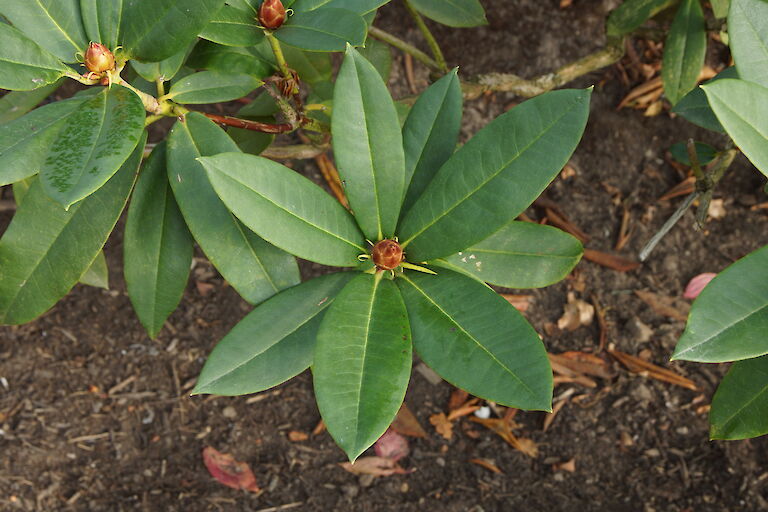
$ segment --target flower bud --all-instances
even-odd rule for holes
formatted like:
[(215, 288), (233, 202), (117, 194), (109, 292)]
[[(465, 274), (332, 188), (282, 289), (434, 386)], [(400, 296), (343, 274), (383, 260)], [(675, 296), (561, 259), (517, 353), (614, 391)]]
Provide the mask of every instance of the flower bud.
[(398, 242), (388, 239), (379, 241), (375, 244), (372, 250), (372, 258), (374, 263), (379, 270), (393, 270), (399, 266), (403, 261), (403, 251)]
[(259, 10), (259, 21), (264, 28), (272, 30), (280, 28), (286, 20), (286, 10), (281, 0), (264, 0)]
[(115, 58), (111, 51), (103, 45), (99, 43), (91, 42), (85, 55), (84, 61), (87, 68), (90, 72), (101, 73), (115, 69)]

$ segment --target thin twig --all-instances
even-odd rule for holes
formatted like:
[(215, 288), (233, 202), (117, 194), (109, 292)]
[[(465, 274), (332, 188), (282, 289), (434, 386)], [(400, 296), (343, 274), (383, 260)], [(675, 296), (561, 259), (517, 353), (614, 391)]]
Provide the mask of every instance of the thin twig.
[(273, 124), (247, 120), (229, 116), (225, 116), (209, 113), (202, 113), (204, 115), (218, 124), (247, 130), (273, 134), (287, 133), (293, 131), (293, 127), (290, 123)]
[(434, 59), (440, 70), (447, 73), (449, 70), (443, 53), (437, 41), (419, 13), (413, 6), (409, 0), (403, 0), (406, 8), (424, 37), (434, 57)]
[(278, 160), (305, 159), (310, 159), (314, 158), (330, 149), (329, 145), (321, 146), (316, 146), (308, 144), (301, 144), (299, 145), (271, 146), (261, 153), (262, 157)]
[(668, 232), (672, 229), (693, 203), (700, 194), (699, 190), (690, 194), (677, 210), (653, 237), (640, 252), (639, 257), (640, 262), (645, 261), (658, 244)]
[(378, 28), (372, 26), (369, 30), (369, 35), (398, 49), (406, 53), (411, 55), (432, 70), (436, 72), (442, 72), (442, 69), (438, 63), (428, 55), (414, 46), (395, 36)]

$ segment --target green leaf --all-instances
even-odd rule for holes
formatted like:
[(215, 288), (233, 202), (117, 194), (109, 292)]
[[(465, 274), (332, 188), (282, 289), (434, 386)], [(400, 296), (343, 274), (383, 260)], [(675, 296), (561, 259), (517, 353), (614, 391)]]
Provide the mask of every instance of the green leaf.
[(229, 153), (200, 159), (215, 190), (230, 210), (246, 225), (271, 243), (296, 256), (329, 266), (352, 267), (358, 264), (357, 256), (366, 252), (364, 239), (350, 214), (333, 198), (312, 182), (294, 171), (268, 159), (252, 155)]
[(685, 331), (677, 344), (673, 358), (701, 362), (725, 362), (761, 356), (768, 353), (768, 341), (765, 336), (768, 331), (768, 246), (764, 246), (728, 267), (707, 285), (693, 304)]
[(715, 17), (719, 19), (725, 18), (728, 16), (731, 0), (710, 0), (710, 1)]
[(359, 49), (359, 53), (369, 61), (378, 72), (385, 84), (389, 79), (391, 74), (392, 64), (392, 53), (388, 45), (369, 36), (364, 46)]
[(706, 94), (710, 104), (718, 119), (725, 129), (742, 151), (759, 170), (768, 177), (768, 89), (757, 84), (743, 80), (723, 79), (702, 87)]
[(768, 434), (768, 355), (733, 364), (718, 388), (712, 400), (710, 415), (710, 439), (736, 440), (746, 439)]
[(349, 46), (335, 85), (332, 127), (334, 153), (339, 173), (345, 184), (345, 191), (356, 220), (368, 240), (376, 241), (394, 236), (404, 191), (404, 159), (401, 134), (397, 114), (391, 97), (383, 81), (373, 65)]
[[(701, 87), (697, 87), (692, 90), (677, 103), (671, 111), (682, 116), (689, 121), (704, 128), (714, 131), (724, 133), (725, 131), (709, 105), (706, 95)], [(707, 84), (723, 78), (739, 78), (735, 65), (727, 68), (705, 83)]]
[(544, 345), (536, 332), (519, 312), (503, 298), (481, 283), (467, 276), (442, 268), (436, 277), (416, 272), (409, 272), (397, 280), (407, 307), (416, 351), (423, 360), (444, 379), (476, 396), (507, 406), (521, 409), (550, 411), (553, 386), (552, 372)]
[(55, 137), (40, 170), (41, 182), (47, 194), (66, 208), (89, 195), (104, 185), (126, 160), (138, 143), (144, 130), (145, 111), (141, 99), (127, 88), (117, 85), (113, 85), (83, 103), (68, 117), (66, 125)]
[(80, 277), (79, 282), (85, 285), (105, 289), (109, 289), (109, 276), (106, 258), (103, 251), (100, 251), (85, 273)]
[[(77, 61), (76, 54), (85, 52), (87, 45), (87, 40), (81, 17), (79, 0), (3, 0), (0, 11), (16, 28), (23, 32), (38, 45), (65, 62), (72, 63)], [(6, 55), (8, 46), (0, 40), (0, 47)]]
[(69, 68), (56, 57), (42, 48), (15, 28), (5, 24), (0, 23), (0, 66), (0, 89), (23, 91), (33, 90), (55, 82), (67, 73)]
[[(706, 165), (715, 159), (718, 154), (718, 150), (712, 146), (708, 144), (700, 142), (695, 142), (694, 144), (699, 163), (701, 165)], [(674, 143), (670, 148), (670, 152), (673, 158), (678, 162), (690, 167), (693, 164), (691, 164), (688, 152), (687, 143), (683, 142)]]
[(320, 8), (335, 8), (348, 10), (360, 15), (364, 15), (372, 12), (390, 1), (391, 0), (297, 0), (291, 7), (297, 12), (304, 12), (314, 10)]
[(319, 82), (326, 82), (332, 80), (333, 66), (331, 61), (331, 57), (328, 53), (306, 52), (290, 46), (283, 46), (283, 52), (289, 67), (297, 72), (303, 82), (313, 85)]
[(168, 167), (169, 179), (177, 202), (192, 234), (208, 258), (241, 296), (252, 304), (258, 304), (281, 290), (297, 284), (300, 280), (297, 263), (294, 258), (272, 246), (246, 228), (235, 219), (218, 197), (211, 185), (201, 164), (197, 161), (198, 157), (239, 150), (236, 145), (219, 127), (199, 113), (191, 113), (186, 116), (186, 122), (177, 122), (171, 131), (168, 141)]
[(167, 318), (179, 304), (188, 280), (193, 254), (193, 241), (174, 198), (168, 180), (165, 143), (160, 143), (153, 151), (143, 168), (129, 207), (124, 238), (124, 273), (129, 297), (139, 319), (151, 338), (155, 338), (162, 328)]
[(395, 417), (403, 401), (409, 380), (412, 360), (412, 347), (408, 317), (401, 295), (393, 281), (368, 274), (360, 274), (345, 286), (325, 315), (319, 330), (312, 369), (315, 394), (319, 410), (331, 436), (353, 461), (385, 432)]
[(122, 212), (134, 183), (146, 139), (145, 135), (128, 160), (101, 190), (66, 211), (46, 196), (39, 179), (32, 185), (7, 230), (0, 241), (0, 323), (14, 325), (29, 322), (49, 309), (73, 287), (88, 269), (101, 250)]
[(56, 91), (62, 84), (62, 82), (57, 82), (50, 85), (46, 86), (30, 91), (9, 92), (0, 98), (0, 125), (13, 121), (23, 116)]
[(246, 11), (225, 4), (215, 15), (199, 35), (203, 38), (223, 45), (239, 47), (253, 46), (259, 43), (264, 37), (264, 31), (258, 27), (253, 11)]
[(198, 378), (193, 394), (205, 393), (232, 396), (260, 392), (280, 384), (304, 371), (312, 364), (318, 330), (325, 311), (333, 302), (337, 294), (355, 274), (351, 272), (340, 272), (319, 277), (281, 292), (256, 308), (242, 320), (219, 342), (210, 355)]
[(484, 9), (478, 0), (411, 0), (413, 7), (425, 16), (444, 25), (455, 27), (473, 27), (488, 24)]
[(36, 181), (36, 177), (30, 177), (17, 182), (13, 183), (12, 188), (14, 199), (17, 206), (20, 206), (24, 198), (31, 187), (32, 184)]
[(188, 104), (202, 104), (223, 102), (240, 98), (245, 96), (263, 84), (259, 79), (247, 74), (222, 73), (211, 71), (203, 71), (191, 75), (174, 83), (165, 98), (172, 99), (177, 103)]
[(123, 0), (79, 0), (83, 23), (88, 39), (94, 42), (98, 42), (104, 45), (114, 52), (120, 43), (120, 36), (119, 32), (121, 20), (123, 13)]
[(124, 0), (123, 14), (121, 28), (122, 44), (128, 58), (149, 62), (162, 61), (178, 53), (189, 46), (210, 20), (223, 5), (225, 0), (153, 0), (150, 7), (145, 0)]
[(699, 0), (683, 0), (674, 19), (664, 47), (662, 77), (666, 97), (674, 105), (696, 86), (700, 72), (704, 64), (706, 53), (706, 28), (704, 16)]
[(588, 117), (591, 89), (553, 91), (520, 104), (485, 127), (449, 159), (438, 172), (423, 194), (405, 216), (398, 233), (411, 261), (425, 261), (455, 254), (488, 237), (513, 220), (530, 205), (563, 168), (580, 140)]
[(273, 66), (256, 55), (250, 49), (224, 46), (206, 41), (201, 41), (195, 48), (187, 61), (188, 65), (200, 69), (205, 69), (227, 74), (235, 70), (243, 74), (247, 74), (260, 79), (270, 75), (273, 70)]
[(10, 184), (38, 173), (44, 164), (54, 142), (62, 131), (68, 124), (70, 119), (85, 102), (86, 98), (74, 98), (67, 100), (54, 102), (34, 110), (24, 116), (9, 123), (0, 126), (0, 160), (2, 164), (0, 168), (0, 186)]
[(729, 45), (739, 73), (740, 78), (768, 87), (768, 3), (764, 0), (733, 0), (728, 19)]
[(582, 244), (575, 238), (553, 227), (524, 222), (512, 222), (487, 239), (446, 259), (450, 265), (483, 281), (494, 285), (520, 289), (545, 287), (562, 280), (578, 263), (583, 253)]
[(146, 63), (135, 60), (130, 61), (132, 67), (141, 77), (150, 82), (154, 82), (161, 78), (164, 81), (169, 81), (174, 78), (181, 68), (191, 49), (191, 44), (189, 48), (185, 48), (164, 60), (156, 62), (148, 62)]
[(408, 115), (403, 128), (403, 143), (405, 154), (405, 182), (407, 190), (401, 214), (407, 212), (422, 194), (440, 168), (452, 155), (457, 145), (462, 116), (463, 97), (456, 68), (427, 89), (414, 104)]
[(677, 0), (625, 0), (618, 8), (611, 12), (608, 18), (606, 31), (608, 36), (622, 36), (628, 34), (638, 28), (651, 18), (660, 12), (675, 4)]
[(298, 12), (289, 18), (281, 28), (274, 32), (275, 37), (284, 43), (304, 50), (326, 52), (344, 51), (348, 42), (353, 46), (361, 46), (365, 41), (367, 33), (367, 25), (360, 15), (353, 12), (341, 9), (323, 8), (306, 13)]

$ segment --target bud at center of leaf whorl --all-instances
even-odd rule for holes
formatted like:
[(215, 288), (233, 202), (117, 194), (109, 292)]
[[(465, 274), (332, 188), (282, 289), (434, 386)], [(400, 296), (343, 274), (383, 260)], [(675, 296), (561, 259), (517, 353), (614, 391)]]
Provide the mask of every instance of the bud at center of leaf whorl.
[(97, 73), (101, 73), (115, 69), (115, 59), (113, 53), (105, 46), (99, 43), (91, 42), (85, 55), (84, 60), (85, 66), (90, 72)]
[(381, 270), (393, 270), (399, 266), (403, 261), (403, 251), (400, 245), (397, 241), (389, 239), (385, 239), (378, 242), (373, 246), (372, 253), (372, 259), (377, 268)]
[(281, 0), (264, 0), (259, 10), (258, 17), (261, 24), (265, 29), (274, 30), (280, 28), (284, 23), (286, 16), (286, 10)]

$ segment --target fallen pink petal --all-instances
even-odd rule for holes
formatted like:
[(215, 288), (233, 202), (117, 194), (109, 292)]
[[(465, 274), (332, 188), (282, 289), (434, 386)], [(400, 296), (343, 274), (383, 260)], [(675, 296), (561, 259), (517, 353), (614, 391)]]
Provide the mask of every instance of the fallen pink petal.
[(692, 300), (696, 299), (701, 292), (717, 274), (713, 273), (703, 273), (693, 277), (686, 287), (683, 297), (686, 299)]

